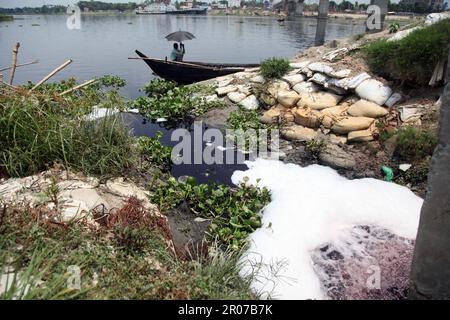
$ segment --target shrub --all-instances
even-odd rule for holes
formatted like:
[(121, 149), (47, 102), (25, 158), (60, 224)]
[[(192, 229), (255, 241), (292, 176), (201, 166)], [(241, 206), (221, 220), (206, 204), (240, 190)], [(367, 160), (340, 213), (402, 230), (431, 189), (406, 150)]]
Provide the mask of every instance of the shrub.
[(368, 64), (372, 71), (382, 76), (388, 77), (397, 80), (407, 80), (413, 83), (421, 85), (426, 85), (430, 79), (435, 66), (442, 59), (447, 56), (450, 37), (450, 20), (448, 18), (430, 26), (416, 30), (401, 40), (389, 42), (385, 40), (376, 41), (365, 47)]
[(264, 78), (269, 79), (275, 79), (280, 78), (285, 75), (285, 74), (291, 70), (291, 68), (288, 60), (279, 58), (270, 58), (262, 62), (260, 70)]
[(400, 24), (397, 22), (392, 22), (389, 26), (389, 33), (396, 33), (400, 28)]
[[(116, 117), (107, 117), (94, 121), (89, 121), (79, 114), (89, 110), (80, 112), (78, 102), (87, 103), (86, 97), (69, 96), (67, 100), (56, 101), (49, 93), (44, 91), (35, 96), (7, 95), (0, 96), (0, 138), (2, 142), (0, 146), (0, 171), (6, 172), (10, 176), (23, 176), (32, 174), (45, 169), (57, 162), (74, 169), (88, 174), (111, 175), (119, 174), (129, 167), (132, 161), (130, 156), (133, 143), (133, 139), (130, 135), (128, 129), (123, 126)], [(103, 103), (108, 101), (97, 96)], [(89, 96), (94, 93), (89, 88)]]
[(395, 154), (402, 160), (408, 161), (422, 158), (428, 155), (432, 155), (437, 142), (436, 137), (432, 134), (423, 130), (417, 128), (411, 127), (405, 127), (398, 130), (398, 140), (397, 145), (395, 150)]

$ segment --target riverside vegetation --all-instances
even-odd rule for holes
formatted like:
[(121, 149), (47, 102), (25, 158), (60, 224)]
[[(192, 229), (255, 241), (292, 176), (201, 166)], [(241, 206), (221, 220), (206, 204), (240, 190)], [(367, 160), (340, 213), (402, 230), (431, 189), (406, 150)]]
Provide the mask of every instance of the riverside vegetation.
[[(90, 212), (97, 224), (93, 224), (84, 218), (64, 222), (59, 220), (58, 205), (50, 206), (22, 203), (0, 203), (0, 273), (7, 284), (0, 297), (6, 299), (60, 298), (69, 299), (106, 299), (110, 298), (133, 299), (238, 299), (258, 298), (250, 289), (251, 276), (244, 278), (239, 277), (239, 259), (247, 235), (260, 226), (259, 211), (268, 203), (270, 195), (266, 189), (249, 186), (230, 188), (225, 186), (199, 185), (189, 182), (182, 184), (167, 176), (167, 167), (170, 163), (171, 149), (159, 143), (160, 136), (134, 138), (116, 115), (93, 120), (89, 116), (94, 106), (124, 110), (137, 102), (126, 103), (117, 90), (126, 83), (121, 79), (113, 76), (104, 76), (93, 85), (63, 96), (58, 95), (76, 84), (74, 79), (44, 85), (30, 94), (31, 83), (16, 89), (0, 87), (0, 173), (3, 178), (26, 176), (57, 167), (104, 179), (123, 176), (133, 179), (134, 172), (139, 169), (166, 172), (149, 181), (151, 199), (158, 204), (162, 212), (183, 202), (188, 202), (193, 214), (213, 220), (209, 229), (208, 254), (194, 259), (181, 258), (169, 247), (170, 233), (166, 220), (149, 215), (137, 199), (131, 198), (119, 209), (104, 216)], [(193, 114), (198, 114), (221, 103), (207, 102), (195, 94), (208, 92), (208, 88), (175, 87), (171, 84), (160, 82), (150, 84), (145, 88), (151, 105), (159, 108), (155, 116), (172, 116), (178, 120), (182, 114), (181, 105), (186, 102)], [(82, 270), (82, 290), (67, 289), (68, 266), (78, 265)], [(59, 189), (50, 186), (43, 196), (49, 201), (57, 202)]]

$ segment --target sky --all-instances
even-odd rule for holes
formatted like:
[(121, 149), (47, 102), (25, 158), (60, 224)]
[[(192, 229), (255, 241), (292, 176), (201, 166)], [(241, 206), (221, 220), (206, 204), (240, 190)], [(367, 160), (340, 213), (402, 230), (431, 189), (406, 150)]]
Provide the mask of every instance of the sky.
[[(78, 2), (78, 0), (0, 0), (0, 7), (5, 8), (26, 7), (24, 6), (33, 7), (39, 7), (50, 4), (57, 5), (66, 5), (73, 4)], [(144, 0), (101, 0), (104, 2), (122, 3), (127, 2), (135, 2), (139, 3)], [(369, 3), (370, 0), (359, 0), (358, 3)], [(308, 3), (319, 2), (317, 1), (307, 0), (304, 2)], [(212, 0), (205, 0), (205, 2), (212, 2)], [(350, 2), (354, 2), (354, 0), (350, 0)], [(335, 1), (339, 3), (339, 0)]]

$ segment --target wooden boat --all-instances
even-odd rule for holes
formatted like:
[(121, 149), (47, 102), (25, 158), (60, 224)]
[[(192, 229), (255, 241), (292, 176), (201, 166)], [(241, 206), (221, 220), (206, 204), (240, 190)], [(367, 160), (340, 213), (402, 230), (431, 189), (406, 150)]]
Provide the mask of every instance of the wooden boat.
[(259, 67), (259, 64), (220, 64), (196, 62), (180, 62), (165, 60), (150, 58), (137, 50), (135, 52), (140, 57), (136, 59), (142, 59), (153, 71), (157, 75), (162, 78), (176, 82), (179, 84), (190, 84), (230, 74), (243, 71), (247, 68)]

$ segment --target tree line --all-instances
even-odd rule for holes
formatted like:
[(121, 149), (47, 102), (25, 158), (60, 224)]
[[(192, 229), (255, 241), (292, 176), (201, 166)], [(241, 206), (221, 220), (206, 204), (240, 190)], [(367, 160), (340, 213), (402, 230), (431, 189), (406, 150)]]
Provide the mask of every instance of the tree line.
[[(110, 3), (98, 1), (79, 1), (77, 4), (81, 10), (96, 11), (126, 11), (135, 10), (139, 5), (133, 2), (125, 3)], [(0, 14), (57, 14), (66, 13), (67, 7), (62, 5), (44, 5), (40, 7), (7, 8), (0, 8)]]

